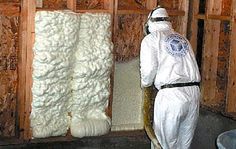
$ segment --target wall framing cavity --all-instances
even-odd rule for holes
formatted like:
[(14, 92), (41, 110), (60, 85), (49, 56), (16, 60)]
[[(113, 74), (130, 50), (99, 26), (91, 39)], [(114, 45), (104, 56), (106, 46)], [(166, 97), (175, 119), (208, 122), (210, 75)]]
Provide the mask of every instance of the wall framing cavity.
[[(217, 1), (211, 0), (197, 0), (192, 3), (191, 22), (191, 27), (189, 31), (190, 35), (190, 40), (193, 47), (197, 56), (201, 57), (201, 73), (202, 77), (201, 86), (202, 93), (201, 106), (214, 111), (220, 112), (227, 116), (234, 118), (236, 118), (235, 111), (236, 113), (236, 104), (234, 95), (235, 93), (235, 80), (236, 76), (235, 71), (235, 46), (234, 42), (236, 34), (235, 31), (235, 22), (236, 0), (221, 0)], [(201, 31), (203, 36), (199, 36), (199, 20), (204, 22), (204, 30)], [(202, 47), (197, 44), (203, 43)], [(200, 39), (203, 42), (199, 42)]]

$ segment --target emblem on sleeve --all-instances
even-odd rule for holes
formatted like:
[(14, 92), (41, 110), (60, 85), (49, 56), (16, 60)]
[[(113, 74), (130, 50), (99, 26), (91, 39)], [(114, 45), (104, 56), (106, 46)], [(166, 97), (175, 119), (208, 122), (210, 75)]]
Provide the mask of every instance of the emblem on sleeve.
[(185, 56), (188, 51), (189, 51), (189, 48), (187, 40), (183, 37), (177, 34), (170, 34), (170, 35), (166, 37), (165, 41), (166, 47), (167, 52), (172, 55), (174, 56), (178, 56), (180, 57)]

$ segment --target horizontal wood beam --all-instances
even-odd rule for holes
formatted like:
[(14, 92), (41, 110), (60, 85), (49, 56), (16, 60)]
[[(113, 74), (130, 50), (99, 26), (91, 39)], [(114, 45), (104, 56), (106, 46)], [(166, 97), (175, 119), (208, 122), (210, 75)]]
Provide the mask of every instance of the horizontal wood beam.
[(231, 16), (217, 15), (207, 15), (199, 14), (195, 16), (195, 18), (200, 19), (208, 20), (207, 19), (215, 20), (230, 21), (232, 20)]
[(90, 9), (86, 10), (76, 10), (77, 13), (83, 13), (87, 12), (92, 13), (113, 13), (113, 10), (106, 9), (108, 10), (102, 9)]
[(12, 16), (19, 16), (20, 14), (20, 4), (18, 3), (0, 3), (0, 13), (1, 15)]
[[(149, 9), (144, 10), (138, 9), (135, 9), (131, 10), (117, 10), (117, 13), (120, 14), (148, 14), (153, 10), (147, 10)], [(171, 16), (185, 16), (185, 11), (177, 10), (167, 10), (168, 14)]]

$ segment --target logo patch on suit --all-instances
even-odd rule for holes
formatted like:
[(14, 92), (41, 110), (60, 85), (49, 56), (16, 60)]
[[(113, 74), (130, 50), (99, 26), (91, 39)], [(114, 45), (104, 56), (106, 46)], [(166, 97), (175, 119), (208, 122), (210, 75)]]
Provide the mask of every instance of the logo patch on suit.
[(170, 35), (166, 37), (165, 41), (167, 52), (172, 55), (175, 56), (181, 57), (186, 55), (186, 54), (189, 50), (189, 46), (187, 40), (178, 34), (170, 34)]

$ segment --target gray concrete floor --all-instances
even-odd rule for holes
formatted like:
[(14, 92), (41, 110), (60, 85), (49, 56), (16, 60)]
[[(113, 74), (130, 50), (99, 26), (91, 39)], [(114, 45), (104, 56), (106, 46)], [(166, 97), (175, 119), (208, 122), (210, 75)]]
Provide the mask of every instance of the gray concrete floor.
[(223, 116), (215, 113), (202, 109), (200, 111), (200, 114), (194, 138), (193, 137), (192, 148), (190, 149), (217, 149), (216, 144), (216, 140), (219, 134), (229, 130), (236, 129), (236, 121), (233, 120), (229, 118)]
[[(121, 134), (113, 133), (99, 137), (91, 137), (79, 139), (74, 139), (71, 141), (56, 141), (46, 142), (48, 141), (26, 143), (22, 144), (3, 146), (0, 145), (0, 149), (26, 148), (29, 149), (87, 149), (150, 149), (150, 142), (149, 140), (143, 131), (136, 132), (120, 133)], [(192, 149), (217, 149), (216, 142), (217, 136), (223, 132), (236, 128), (236, 121), (218, 114), (202, 109), (200, 111), (200, 115), (194, 138), (192, 144)]]

